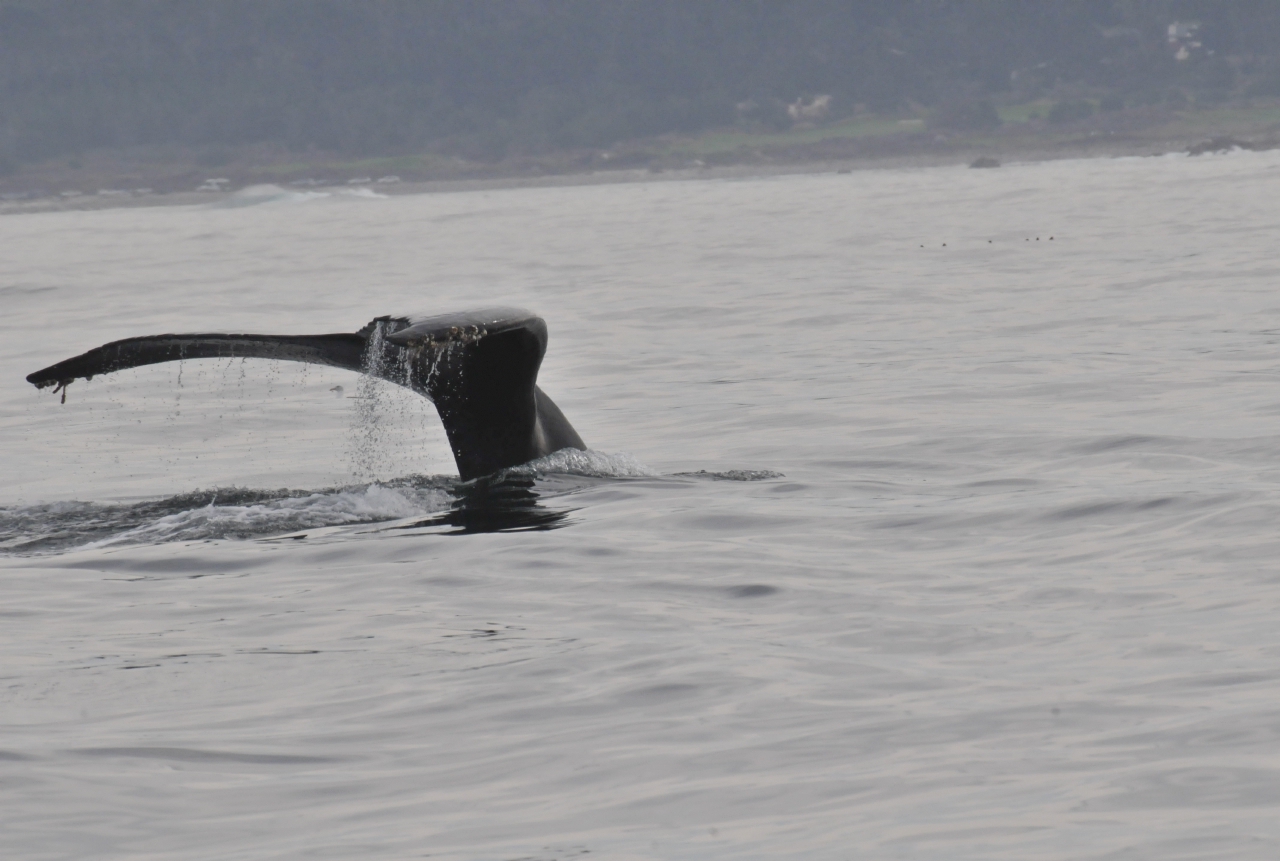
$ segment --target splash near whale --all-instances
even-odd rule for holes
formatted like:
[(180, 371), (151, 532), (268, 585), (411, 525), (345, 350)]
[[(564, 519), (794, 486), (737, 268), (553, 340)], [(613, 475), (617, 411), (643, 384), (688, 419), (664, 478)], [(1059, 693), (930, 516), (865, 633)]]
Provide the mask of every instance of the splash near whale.
[(326, 365), (364, 373), (410, 389), (433, 401), (444, 426), (461, 479), (470, 480), (568, 448), (586, 450), (583, 441), (553, 401), (536, 384), (548, 337), (545, 321), (521, 308), (493, 308), (436, 316), (382, 316), (353, 333), (310, 335), (278, 335), (210, 333), (143, 336), (111, 342), (28, 375), (26, 380), (41, 389), (52, 387), (64, 395), (71, 382), (144, 365), (198, 358), (264, 358)]

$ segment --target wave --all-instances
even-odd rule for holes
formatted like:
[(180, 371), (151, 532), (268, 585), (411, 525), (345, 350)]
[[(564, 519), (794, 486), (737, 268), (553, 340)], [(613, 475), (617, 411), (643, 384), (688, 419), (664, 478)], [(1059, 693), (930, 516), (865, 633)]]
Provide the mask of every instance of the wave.
[(389, 197), (364, 187), (318, 191), (301, 191), (288, 189), (272, 184), (259, 184), (240, 189), (226, 198), (209, 205), (213, 208), (239, 208), (269, 204), (297, 204), (326, 199), (341, 199), (345, 198), (366, 199), (385, 199)]

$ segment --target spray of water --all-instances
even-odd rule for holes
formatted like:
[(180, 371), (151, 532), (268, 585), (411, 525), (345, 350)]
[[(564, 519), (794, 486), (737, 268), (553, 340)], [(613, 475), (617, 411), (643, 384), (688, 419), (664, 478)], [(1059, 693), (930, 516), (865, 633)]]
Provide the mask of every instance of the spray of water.
[[(414, 356), (404, 350), (387, 348), (386, 337), (396, 327), (393, 321), (381, 320), (376, 322), (366, 347), (363, 361), (365, 372), (359, 377), (353, 397), (354, 412), (348, 438), (347, 455), (353, 479), (360, 482), (383, 481), (394, 476), (423, 471), (423, 464), (430, 459), (429, 442), (439, 436), (438, 419), (429, 403), (417, 395), (410, 395), (387, 378), (406, 382), (412, 379)], [(428, 380), (437, 371), (434, 363), (427, 371)]]
[(380, 469), (385, 434), (383, 405), (384, 397), (384, 384), (377, 378), (384, 369), (386, 324), (379, 320), (370, 336), (364, 355), (365, 372), (359, 378), (353, 398), (355, 405), (354, 419), (349, 432), (348, 455), (353, 475), (359, 481), (373, 481)]

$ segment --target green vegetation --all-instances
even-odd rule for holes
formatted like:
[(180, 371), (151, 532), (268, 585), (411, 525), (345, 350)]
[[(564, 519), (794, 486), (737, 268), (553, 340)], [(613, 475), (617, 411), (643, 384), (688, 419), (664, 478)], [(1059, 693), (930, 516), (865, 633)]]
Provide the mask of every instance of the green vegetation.
[(871, 116), (850, 119), (824, 126), (775, 132), (750, 132), (738, 129), (712, 131), (667, 147), (667, 151), (693, 156), (718, 154), (744, 148), (776, 147), (810, 143), (831, 139), (891, 135), (923, 128), (923, 121), (915, 119), (900, 119)]
[(1050, 99), (1042, 98), (1014, 105), (1005, 105), (998, 108), (999, 116), (1004, 124), (1017, 124), (1030, 122), (1034, 119), (1042, 119), (1047, 116), (1054, 103)]

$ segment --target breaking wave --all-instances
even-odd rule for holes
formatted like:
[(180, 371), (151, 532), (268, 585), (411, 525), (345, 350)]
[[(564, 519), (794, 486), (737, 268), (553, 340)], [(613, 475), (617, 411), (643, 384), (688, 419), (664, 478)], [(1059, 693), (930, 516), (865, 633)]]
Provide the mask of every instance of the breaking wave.
[(384, 199), (388, 196), (363, 187), (338, 189), (319, 191), (303, 191), (287, 189), (273, 184), (261, 184), (246, 187), (211, 205), (215, 208), (238, 208), (268, 204), (294, 204), (326, 199), (356, 198), (361, 199)]

